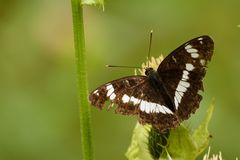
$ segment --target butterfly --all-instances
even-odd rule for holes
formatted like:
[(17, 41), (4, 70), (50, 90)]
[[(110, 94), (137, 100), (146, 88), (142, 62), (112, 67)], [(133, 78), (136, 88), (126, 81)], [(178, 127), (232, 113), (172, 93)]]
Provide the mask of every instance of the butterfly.
[(205, 75), (207, 65), (213, 55), (214, 43), (210, 37), (205, 35), (193, 39), (183, 44), (168, 55), (160, 64), (156, 70), (150, 67), (145, 69), (145, 76), (141, 75), (137, 75), (129, 76), (114, 80), (102, 85), (90, 93), (89, 98), (92, 105), (100, 109), (104, 108), (106, 100), (109, 100), (111, 105), (115, 104), (116, 106), (115, 112), (125, 115), (137, 115), (138, 119), (141, 124), (150, 124), (161, 132), (163, 132), (176, 127), (184, 120), (188, 119), (192, 113), (195, 113), (196, 109), (199, 108), (199, 104), (203, 97), (199, 93), (199, 91), (203, 91), (203, 83), (202, 81)]

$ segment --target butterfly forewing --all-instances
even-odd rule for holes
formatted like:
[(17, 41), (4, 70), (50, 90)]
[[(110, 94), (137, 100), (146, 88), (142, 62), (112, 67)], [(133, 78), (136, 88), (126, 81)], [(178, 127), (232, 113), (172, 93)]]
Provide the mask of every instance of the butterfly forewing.
[(131, 76), (125, 77), (120, 79), (109, 82), (101, 86), (90, 93), (89, 99), (91, 104), (101, 109), (104, 107), (106, 101), (108, 100), (112, 103), (117, 104), (116, 112), (124, 114), (135, 114), (141, 111), (148, 113), (154, 113), (173, 114), (173, 111), (167, 107), (167, 103), (165, 102), (161, 92), (152, 87), (149, 80), (147, 76)]
[(90, 94), (89, 99), (92, 105), (93, 105), (101, 109), (104, 107), (106, 100), (110, 100), (112, 106), (113, 103), (117, 104), (117, 106), (116, 111), (123, 114), (136, 114), (138, 111), (138, 107), (139, 102), (134, 99), (130, 99), (132, 94), (136, 93), (138, 88), (146, 81), (146, 76), (130, 76), (122, 78), (121, 78), (107, 83), (99, 87), (92, 92)]
[(160, 65), (157, 70), (167, 90), (171, 96), (174, 102), (177, 112), (178, 117), (182, 120), (187, 119), (190, 115), (192, 113), (197, 109), (202, 98), (201, 95), (198, 94), (199, 90), (203, 90), (202, 80), (205, 74), (208, 61), (210, 61), (213, 53), (213, 42), (211, 38), (207, 36), (202, 36), (191, 40), (184, 44), (179, 47), (167, 56)]

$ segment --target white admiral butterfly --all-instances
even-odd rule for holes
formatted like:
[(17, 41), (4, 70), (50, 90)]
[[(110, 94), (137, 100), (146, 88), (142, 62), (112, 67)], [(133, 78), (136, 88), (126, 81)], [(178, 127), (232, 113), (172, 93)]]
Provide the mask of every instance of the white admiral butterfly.
[(101, 109), (103, 108), (106, 101), (110, 100), (111, 104), (117, 104), (116, 112), (126, 115), (138, 115), (139, 122), (143, 124), (150, 124), (161, 132), (163, 132), (167, 130), (178, 126), (180, 122), (189, 118), (191, 114), (195, 112), (198, 107), (202, 97), (198, 92), (203, 89), (202, 79), (205, 75), (207, 62), (211, 60), (213, 53), (214, 44), (212, 39), (208, 36), (200, 36), (187, 42), (176, 49), (163, 60), (156, 71), (152, 68), (145, 68), (145, 76), (138, 75), (136, 76), (130, 76), (118, 79), (107, 83), (99, 87), (91, 93), (89, 97), (91, 104)]

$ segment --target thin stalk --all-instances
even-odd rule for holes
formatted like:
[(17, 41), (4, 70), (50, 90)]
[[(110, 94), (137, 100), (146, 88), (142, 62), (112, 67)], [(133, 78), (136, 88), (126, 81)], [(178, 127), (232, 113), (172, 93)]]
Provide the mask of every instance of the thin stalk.
[(78, 95), (79, 105), (80, 129), (81, 133), (82, 157), (85, 160), (92, 160), (93, 158), (93, 153), (92, 144), (91, 133), (90, 108), (88, 102), (88, 89), (86, 68), (85, 49), (84, 29), (83, 18), (83, 9), (80, 0), (71, 0), (72, 7), (73, 27), (74, 39), (75, 55), (76, 59), (77, 75)]

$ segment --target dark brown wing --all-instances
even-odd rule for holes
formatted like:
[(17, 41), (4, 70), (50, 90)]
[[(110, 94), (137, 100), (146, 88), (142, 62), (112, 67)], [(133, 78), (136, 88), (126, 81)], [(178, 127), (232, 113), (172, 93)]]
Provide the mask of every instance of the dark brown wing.
[(107, 83), (102, 85), (90, 93), (89, 98), (91, 104), (101, 109), (104, 107), (106, 101), (109, 100), (111, 104), (115, 104), (114, 103), (118, 105), (117, 111), (122, 113), (123, 114), (135, 114), (138, 112), (138, 108), (131, 103), (127, 104), (128, 103), (123, 103), (121, 99), (124, 95), (125, 94), (129, 94), (134, 91), (134, 90), (145, 82), (146, 78), (146, 76), (129, 76), (127, 77), (121, 78)]
[(147, 78), (146, 76), (129, 76), (127, 77), (121, 78), (107, 83), (102, 85), (90, 93), (89, 98), (91, 104), (101, 109), (104, 107), (106, 101), (110, 99), (111, 104), (117, 104), (118, 106), (116, 110), (116, 111), (121, 113), (124, 114), (134, 114), (138, 113), (138, 108), (136, 105), (132, 105), (135, 103), (123, 103), (122, 99), (123, 99), (124, 94), (128, 94), (130, 96), (145, 82)]
[(152, 124), (153, 126), (161, 131), (175, 127), (179, 124), (179, 122), (175, 114), (169, 109), (165, 103), (161, 93), (150, 85), (150, 82), (146, 76), (131, 76), (127, 77), (112, 81), (101, 86), (92, 92), (89, 97), (91, 104), (101, 109), (103, 108), (106, 101), (110, 100), (111, 104), (117, 104), (116, 112), (122, 114), (127, 115), (138, 114), (140, 123), (144, 124), (147, 123)]
[(212, 39), (208, 36), (202, 36), (193, 39), (182, 45), (175, 50), (166, 57), (160, 65), (157, 71), (159, 74), (167, 90), (172, 97), (177, 111), (176, 113), (180, 120), (187, 119), (190, 115), (192, 113), (197, 109), (202, 98), (198, 93), (199, 90), (203, 90), (202, 80), (205, 75), (207, 63), (210, 61), (213, 54), (214, 44)]

